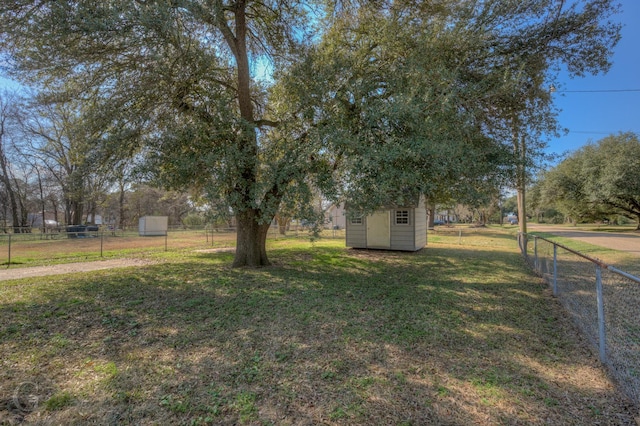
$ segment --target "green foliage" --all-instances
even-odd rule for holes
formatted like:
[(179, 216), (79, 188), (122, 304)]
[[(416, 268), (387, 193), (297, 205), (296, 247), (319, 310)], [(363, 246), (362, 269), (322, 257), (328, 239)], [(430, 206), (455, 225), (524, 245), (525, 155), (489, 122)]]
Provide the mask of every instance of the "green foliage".
[(504, 200), (503, 204), (502, 205), (502, 209), (505, 214), (511, 213), (515, 213), (517, 210), (517, 197), (514, 195)]
[(557, 166), (545, 174), (541, 185), (542, 199), (549, 205), (553, 205), (576, 221), (593, 220), (600, 220), (605, 217), (621, 214), (640, 221), (640, 142), (636, 134), (630, 133), (621, 133), (607, 137), (594, 144), (590, 144), (575, 152)]
[(581, 165), (577, 158), (568, 158), (553, 169), (544, 174), (542, 182), (541, 195), (541, 204), (554, 206), (565, 214), (574, 223), (591, 219), (592, 214), (584, 193), (583, 182), (581, 172)]
[[(523, 159), (529, 161), (540, 153), (539, 135), (557, 131), (549, 90), (553, 79), (551, 64), (565, 62), (577, 74), (607, 69), (607, 48), (599, 50), (602, 55), (591, 56), (593, 43), (601, 47), (614, 45), (617, 38), (617, 27), (613, 25), (596, 27), (592, 33), (575, 33), (574, 22), (592, 22), (616, 10), (612, 5), (601, 3), (580, 13), (574, 6), (554, 13), (557, 33), (552, 35), (543, 11), (554, 8), (545, 1), (495, 2), (432, 5), (395, 3), (382, 13), (377, 5), (362, 6), (328, 18), (328, 29), (320, 44), (309, 49), (303, 60), (279, 73), (272, 97), (277, 116), (293, 116), (301, 121), (294, 133), (304, 135), (309, 158), (317, 158), (339, 170), (325, 186), (345, 188), (344, 196), (365, 211), (386, 204), (399, 204), (421, 191), (431, 200), (456, 200), (471, 204), (487, 203), (489, 188), (506, 183)], [(526, 155), (512, 146), (514, 129), (526, 139)], [(571, 53), (540, 44), (540, 39), (554, 39), (550, 44), (572, 46)]]
[(181, 399), (174, 398), (172, 395), (163, 395), (160, 400), (159, 405), (176, 414), (182, 414), (186, 413), (189, 407), (188, 401), (184, 401)]
[(74, 400), (73, 396), (70, 392), (65, 391), (59, 392), (51, 396), (45, 403), (45, 408), (49, 411), (56, 411), (61, 410), (73, 404)]
[(470, 91), (461, 91), (462, 77), (454, 69), (458, 57), (464, 57), (466, 45), (451, 51), (462, 34), (447, 31), (442, 25), (419, 29), (411, 23), (411, 17), (391, 19), (364, 7), (355, 17), (346, 16), (336, 21), (321, 44), (309, 52), (304, 60), (283, 74), (274, 90), (275, 107), (285, 111), (298, 111), (299, 127), (310, 129), (307, 133), (309, 156), (317, 157), (326, 175), (333, 168), (341, 172), (314, 183), (323, 189), (346, 188), (344, 196), (362, 209), (371, 209), (386, 204), (403, 204), (420, 192), (433, 196), (437, 193), (456, 193), (463, 195), (487, 183), (487, 177), (494, 175), (498, 165), (507, 162), (501, 146), (486, 138), (475, 123), (471, 112), (459, 109), (463, 98), (476, 96)]
[(196, 213), (189, 213), (182, 221), (182, 223), (187, 227), (199, 227), (204, 226), (205, 222), (205, 218), (203, 215)]
[(258, 412), (258, 408), (255, 403), (256, 401), (256, 394), (252, 392), (242, 392), (237, 395), (234, 406), (237, 409), (241, 423), (246, 423), (253, 420), (257, 419)]
[(584, 158), (583, 168), (585, 179), (585, 189), (589, 197), (589, 202), (596, 205), (602, 204), (617, 210), (630, 217), (636, 217), (640, 222), (640, 141), (635, 133), (622, 133), (617, 135), (612, 135), (600, 140), (597, 144), (584, 147), (581, 154)]

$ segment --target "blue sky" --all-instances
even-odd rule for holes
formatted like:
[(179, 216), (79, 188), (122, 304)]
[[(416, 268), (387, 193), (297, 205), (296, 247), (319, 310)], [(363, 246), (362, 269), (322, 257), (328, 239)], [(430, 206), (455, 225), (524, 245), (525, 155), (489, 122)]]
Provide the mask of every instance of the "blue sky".
[[(622, 13), (613, 19), (623, 24), (622, 38), (616, 47), (613, 59), (613, 65), (608, 74), (570, 79), (566, 77), (562, 79), (563, 87), (554, 95), (556, 104), (562, 111), (559, 117), (560, 125), (569, 130), (568, 134), (550, 140), (547, 151), (560, 154), (576, 150), (590, 141), (594, 142), (612, 133), (631, 131), (640, 134), (640, 0), (620, 0), (622, 7)], [(637, 90), (626, 92), (596, 92), (604, 90)], [(593, 91), (591, 92), (577, 92), (573, 91)]]
[[(621, 40), (615, 49), (612, 68), (607, 74), (573, 79), (566, 77), (561, 78), (561, 86), (554, 95), (556, 104), (561, 110), (559, 117), (560, 125), (569, 130), (567, 134), (549, 141), (547, 152), (559, 154), (574, 151), (589, 142), (594, 142), (613, 133), (632, 131), (640, 135), (640, 0), (619, 0), (622, 5), (622, 13), (612, 19), (623, 24)], [(11, 82), (0, 77), (0, 88), (14, 86)], [(618, 90), (635, 90), (637, 91), (614, 92)]]

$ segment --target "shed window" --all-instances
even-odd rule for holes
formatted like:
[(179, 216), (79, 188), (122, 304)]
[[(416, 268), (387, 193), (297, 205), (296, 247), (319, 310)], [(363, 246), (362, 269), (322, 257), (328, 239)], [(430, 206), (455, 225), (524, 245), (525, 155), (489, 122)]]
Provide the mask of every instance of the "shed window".
[(396, 210), (395, 215), (395, 224), (398, 225), (409, 225), (409, 211), (407, 210)]
[(351, 224), (356, 225), (360, 225), (364, 222), (362, 222), (362, 217), (353, 217), (351, 220)]

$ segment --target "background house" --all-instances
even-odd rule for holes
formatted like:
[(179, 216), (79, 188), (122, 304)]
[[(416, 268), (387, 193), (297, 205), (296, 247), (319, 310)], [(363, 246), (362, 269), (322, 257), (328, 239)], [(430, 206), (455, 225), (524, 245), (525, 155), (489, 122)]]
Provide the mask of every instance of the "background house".
[(346, 215), (345, 210), (344, 203), (342, 203), (338, 205), (332, 204), (325, 212), (325, 228), (332, 229), (346, 229)]

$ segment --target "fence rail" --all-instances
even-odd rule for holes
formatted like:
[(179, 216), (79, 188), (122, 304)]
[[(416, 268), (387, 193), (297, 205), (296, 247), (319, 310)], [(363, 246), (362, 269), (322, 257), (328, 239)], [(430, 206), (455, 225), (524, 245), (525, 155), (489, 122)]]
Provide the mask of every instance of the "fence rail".
[[(105, 257), (131, 257), (160, 251), (177, 250), (231, 249), (236, 246), (236, 228), (215, 228), (209, 227), (196, 229), (170, 228), (164, 235), (154, 236), (140, 236), (137, 229), (124, 230), (103, 228), (79, 230), (71, 232), (63, 231), (45, 234), (39, 233), (6, 234), (0, 233), (0, 264), (2, 268), (36, 266), (45, 264), (95, 260)], [(295, 237), (308, 239), (311, 235), (309, 229), (293, 226), (285, 230), (273, 225), (266, 236), (269, 241)], [(322, 238), (345, 238), (345, 230), (325, 229), (318, 236)]]
[(529, 234), (518, 234), (518, 241), (522, 254), (529, 265), (551, 285), (554, 294), (568, 311), (578, 327), (597, 351), (601, 361), (608, 369), (621, 388), (636, 404), (640, 403), (640, 278), (579, 252), (545, 238)]

